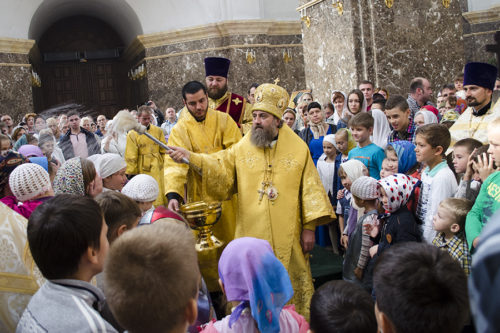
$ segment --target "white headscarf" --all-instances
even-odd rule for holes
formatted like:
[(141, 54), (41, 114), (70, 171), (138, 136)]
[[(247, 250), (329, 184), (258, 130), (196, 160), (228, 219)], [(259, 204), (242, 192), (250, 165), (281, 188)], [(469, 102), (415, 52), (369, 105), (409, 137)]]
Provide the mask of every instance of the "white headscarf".
[(372, 116), (374, 119), (374, 124), (372, 140), (375, 144), (382, 148), (385, 148), (387, 144), (387, 140), (388, 136), (391, 132), (391, 130), (386, 116), (384, 112), (378, 109), (372, 109), (371, 112)]
[(96, 170), (101, 177), (101, 178), (105, 178), (110, 176), (121, 170), (127, 166), (126, 162), (120, 155), (111, 153), (105, 153), (100, 156), (94, 163)]
[(413, 119), (415, 119), (416, 116), (420, 114), (422, 114), (424, 118), (424, 123), (425, 125), (433, 123), (438, 123), (438, 120), (436, 116), (432, 111), (424, 110), (419, 110), (415, 115)]
[(366, 166), (360, 161), (355, 159), (353, 159), (346, 162), (342, 163), (340, 167), (342, 167), (343, 170), (346, 174), (349, 179), (353, 182), (360, 177), (365, 175)]

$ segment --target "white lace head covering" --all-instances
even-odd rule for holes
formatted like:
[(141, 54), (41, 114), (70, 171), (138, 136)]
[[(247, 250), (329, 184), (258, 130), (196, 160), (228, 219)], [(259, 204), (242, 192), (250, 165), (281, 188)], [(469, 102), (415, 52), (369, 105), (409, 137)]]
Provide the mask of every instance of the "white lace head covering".
[(12, 192), (18, 200), (22, 202), (30, 200), (47, 191), (51, 188), (51, 184), (49, 174), (44, 168), (37, 164), (33, 163), (24, 163), (15, 168), (9, 176), (9, 185)]
[(159, 187), (157, 181), (151, 176), (144, 174), (139, 174), (132, 178), (123, 188), (121, 192), (132, 199), (139, 202), (150, 202), (155, 201), (158, 196), (159, 192)]

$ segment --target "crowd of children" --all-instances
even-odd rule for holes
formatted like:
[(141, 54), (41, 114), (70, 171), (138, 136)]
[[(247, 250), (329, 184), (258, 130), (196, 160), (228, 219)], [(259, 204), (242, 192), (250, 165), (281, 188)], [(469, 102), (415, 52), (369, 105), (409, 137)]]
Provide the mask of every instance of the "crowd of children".
[[(298, 332), (456, 332), (472, 330), (467, 283), (484, 293), (481, 283), (492, 265), (484, 258), (496, 249), (483, 250), (482, 243), (492, 244), (491, 236), (481, 233), (486, 228), (496, 230), (491, 225), (500, 206), (500, 173), (494, 164), (500, 160), (500, 117), (489, 122), (487, 129), (488, 146), (473, 138), (454, 140), (447, 125), (438, 122), (445, 117), (429, 106), (415, 113), (405, 97), (397, 96), (374, 97), (370, 106), (361, 90), (355, 89), (347, 95), (337, 91), (332, 94), (334, 125), (326, 122), (321, 105), (315, 102), (299, 102), (304, 128), (298, 133), (308, 143), (326, 193), (337, 215), (337, 220), (316, 229), (316, 242), (342, 256), (343, 280), (329, 282), (317, 289), (311, 301), (310, 318), (305, 318), (289, 303), (294, 293), (288, 272), (267, 241), (250, 237), (235, 239), (226, 246), (218, 262), (219, 283), (227, 303), (224, 316), (217, 319), (199, 267), (193, 235), (186, 221), (176, 213), (154, 203), (160, 193), (158, 182), (149, 175), (139, 174), (130, 179), (125, 176), (126, 162), (119, 154), (96, 154), (88, 158), (74, 157), (60, 162), (56, 159), (53, 135), (40, 131), (38, 138), (40, 147), (23, 143), (16, 153), (0, 134), (0, 202), (28, 219), (27, 236), (31, 255), (46, 281), (33, 296), (18, 321), (17, 332), (124, 332)], [(472, 311), (473, 316), (486, 305), (478, 301), (478, 291), (470, 298), (478, 304)], [(486, 326), (484, 316), (478, 316), (478, 323)]]

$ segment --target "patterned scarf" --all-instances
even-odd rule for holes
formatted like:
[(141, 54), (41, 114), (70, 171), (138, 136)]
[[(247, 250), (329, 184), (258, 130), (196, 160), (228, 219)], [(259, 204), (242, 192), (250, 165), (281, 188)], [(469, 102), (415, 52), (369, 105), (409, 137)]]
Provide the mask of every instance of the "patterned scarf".
[[(417, 179), (410, 176), (403, 174), (399, 173), (397, 174), (391, 175), (378, 181), (378, 185), (383, 188), (388, 198), (387, 205), (384, 205), (384, 208), (389, 214), (398, 211), (402, 206), (406, 205), (409, 200), (414, 189), (419, 185), (420, 181)], [(382, 197), (379, 193), (379, 200), (382, 201)]]

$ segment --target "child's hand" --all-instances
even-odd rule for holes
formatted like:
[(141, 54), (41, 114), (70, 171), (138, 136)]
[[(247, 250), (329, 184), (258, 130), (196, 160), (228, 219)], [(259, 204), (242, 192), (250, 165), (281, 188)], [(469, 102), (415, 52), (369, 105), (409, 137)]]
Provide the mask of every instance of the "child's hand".
[(475, 152), (477, 148), (476, 148), (469, 156), (465, 173), (464, 172), (463, 180), (468, 181), (472, 180), (474, 172), (473, 167), (473, 155)]
[(343, 198), (344, 196), (344, 189), (342, 189), (338, 191), (337, 196), (337, 200), (339, 200)]
[(372, 258), (377, 254), (378, 250), (378, 244), (376, 245), (371, 247), (369, 250), (370, 257)]
[(367, 233), (370, 237), (374, 238), (378, 235), (379, 231), (379, 227), (371, 224), (365, 224), (363, 225), (366, 235)]
[(363, 274), (363, 269), (362, 269), (358, 267), (357, 266), (354, 270), (354, 273), (356, 277), (358, 280), (362, 280)]
[(489, 175), (496, 171), (495, 167), (494, 166), (493, 159), (487, 153), (483, 153), (483, 156), (478, 155), (478, 161), (477, 163), (473, 162), (474, 167), (478, 172), (482, 181), (484, 182)]
[(347, 249), (348, 245), (348, 235), (342, 235), (341, 239), (340, 241), (342, 246), (346, 249)]

